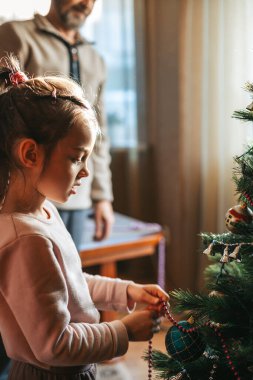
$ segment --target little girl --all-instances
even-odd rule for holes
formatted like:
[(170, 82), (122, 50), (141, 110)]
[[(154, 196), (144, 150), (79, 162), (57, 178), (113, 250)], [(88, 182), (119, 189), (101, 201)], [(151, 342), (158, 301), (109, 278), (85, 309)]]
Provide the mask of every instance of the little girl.
[[(94, 363), (122, 355), (127, 351), (129, 340), (134, 341), (148, 340), (159, 327), (154, 327), (160, 312), (160, 299), (167, 301), (169, 296), (157, 285), (139, 285), (132, 282), (89, 275), (82, 272), (78, 253), (55, 208), (46, 198), (59, 202), (65, 202), (81, 184), (81, 179), (89, 175), (87, 164), (99, 131), (94, 113), (85, 99), (81, 88), (72, 80), (56, 77), (41, 77), (28, 79), (20, 70), (18, 63), (12, 57), (4, 59), (0, 71), (0, 232), (0, 331), (8, 356), (14, 360), (9, 379), (21, 380), (95, 379), (96, 367)], [(136, 302), (146, 303), (146, 309), (128, 314), (120, 320), (100, 324), (98, 310), (110, 309), (124, 311), (132, 310)]]

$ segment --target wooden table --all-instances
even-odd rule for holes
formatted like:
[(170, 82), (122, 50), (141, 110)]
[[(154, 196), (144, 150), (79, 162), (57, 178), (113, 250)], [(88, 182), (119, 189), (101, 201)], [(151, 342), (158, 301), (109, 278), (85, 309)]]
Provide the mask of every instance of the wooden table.
[[(84, 269), (90, 266), (99, 265), (99, 274), (111, 277), (117, 277), (117, 262), (155, 254), (157, 251), (158, 257), (158, 270), (157, 279), (160, 286), (164, 288), (165, 284), (165, 258), (166, 254), (165, 245), (165, 237), (161, 226), (154, 223), (146, 223), (115, 212), (115, 223), (110, 238), (100, 242), (93, 241), (94, 225), (93, 217), (89, 218), (89, 223), (87, 227), (86, 235), (82, 245), (83, 247), (80, 252), (81, 261)], [(106, 320), (111, 319), (108, 313)]]

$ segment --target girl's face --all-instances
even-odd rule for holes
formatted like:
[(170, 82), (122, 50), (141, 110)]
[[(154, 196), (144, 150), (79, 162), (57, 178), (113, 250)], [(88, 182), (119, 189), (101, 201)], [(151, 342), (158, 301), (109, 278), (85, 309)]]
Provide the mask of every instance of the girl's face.
[(75, 194), (77, 187), (81, 185), (81, 179), (88, 176), (89, 172), (87, 166), (87, 162), (95, 144), (96, 132), (85, 126), (85, 124), (79, 120), (72, 127), (67, 135), (59, 141), (53, 150), (49, 160), (46, 163), (37, 183), (36, 187), (39, 193), (52, 200), (61, 203), (66, 202), (71, 194)]

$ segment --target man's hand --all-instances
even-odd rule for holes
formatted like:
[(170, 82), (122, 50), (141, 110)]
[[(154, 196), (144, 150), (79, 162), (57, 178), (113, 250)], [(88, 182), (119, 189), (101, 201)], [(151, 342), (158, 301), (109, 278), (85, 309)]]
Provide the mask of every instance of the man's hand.
[(110, 202), (106, 200), (102, 200), (104, 201), (99, 201), (95, 203), (94, 207), (95, 217), (95, 231), (94, 240), (100, 241), (101, 240), (108, 238), (111, 232), (112, 226), (114, 222), (114, 215), (112, 206), (111, 202)]

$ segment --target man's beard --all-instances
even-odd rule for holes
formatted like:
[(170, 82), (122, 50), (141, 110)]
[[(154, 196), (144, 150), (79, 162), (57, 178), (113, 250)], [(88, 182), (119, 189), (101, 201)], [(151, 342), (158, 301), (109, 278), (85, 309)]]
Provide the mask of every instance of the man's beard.
[(57, 11), (60, 18), (64, 26), (68, 29), (79, 29), (84, 23), (90, 12), (87, 8), (88, 7), (81, 2), (81, 1), (76, 3), (76, 4), (69, 8), (65, 6), (68, 4), (68, 0), (55, 0), (55, 6), (57, 7)]
[(76, 16), (72, 10), (70, 10), (60, 15), (63, 23), (67, 29), (79, 29), (84, 23), (86, 19), (86, 17), (80, 17)]

